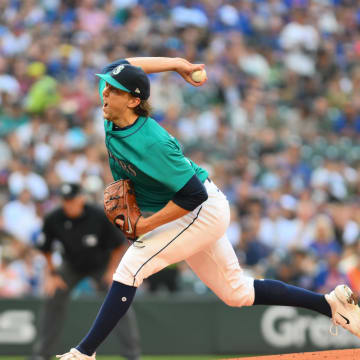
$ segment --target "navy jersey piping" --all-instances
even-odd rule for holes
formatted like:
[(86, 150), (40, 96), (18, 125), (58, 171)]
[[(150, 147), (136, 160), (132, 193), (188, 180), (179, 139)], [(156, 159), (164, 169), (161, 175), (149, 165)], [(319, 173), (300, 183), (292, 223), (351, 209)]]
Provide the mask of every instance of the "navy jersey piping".
[[(136, 125), (140, 118), (141, 117), (138, 117), (133, 124), (125, 126), (126, 127), (118, 127), (116, 124), (112, 123), (112, 130), (110, 131), (123, 131), (127, 130)], [(115, 130), (114, 127), (117, 127)]]
[[(143, 123), (143, 124), (140, 125), (133, 133), (123, 136), (116, 136), (116, 138), (120, 138), (123, 139), (130, 136), (135, 134), (137, 132), (144, 126), (148, 119), (148, 116)], [(119, 134), (119, 131), (115, 130), (115, 131), (114, 130), (110, 130), (110, 132), (114, 132), (117, 134)], [(111, 134), (111, 136), (114, 136), (114, 134)]]
[(135, 284), (137, 274), (140, 272), (143, 267), (161, 252), (166, 248), (173, 242), (185, 231), (192, 225), (194, 224), (199, 215), (201, 210), (202, 210), (202, 206), (201, 206), (195, 217), (189, 225), (188, 225), (179, 233), (171, 240), (161, 249), (156, 253), (149, 258), (146, 262), (142, 264), (138, 270), (136, 272), (134, 276), (133, 284), (132, 286), (136, 285)]

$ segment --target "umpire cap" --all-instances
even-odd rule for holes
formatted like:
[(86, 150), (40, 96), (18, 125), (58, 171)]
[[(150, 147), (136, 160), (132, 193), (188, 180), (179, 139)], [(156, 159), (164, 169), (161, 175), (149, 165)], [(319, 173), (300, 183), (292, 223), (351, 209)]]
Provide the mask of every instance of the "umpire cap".
[(99, 77), (114, 87), (126, 92), (130, 93), (132, 96), (140, 98), (142, 100), (147, 100), (150, 95), (150, 82), (145, 72), (139, 67), (128, 64), (120, 64), (110, 72), (105, 74), (95, 74)]
[(82, 193), (82, 189), (80, 184), (76, 183), (65, 183), (61, 185), (59, 191), (60, 195), (63, 199), (68, 200), (72, 199), (78, 195), (79, 195)]

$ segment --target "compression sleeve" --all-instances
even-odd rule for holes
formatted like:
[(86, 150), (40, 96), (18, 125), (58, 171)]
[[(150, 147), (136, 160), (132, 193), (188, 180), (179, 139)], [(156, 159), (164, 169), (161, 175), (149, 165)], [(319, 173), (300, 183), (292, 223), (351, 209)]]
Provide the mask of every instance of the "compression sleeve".
[(192, 211), (208, 199), (207, 191), (203, 183), (199, 179), (195, 174), (175, 195), (172, 200), (175, 204), (182, 208), (186, 210)]

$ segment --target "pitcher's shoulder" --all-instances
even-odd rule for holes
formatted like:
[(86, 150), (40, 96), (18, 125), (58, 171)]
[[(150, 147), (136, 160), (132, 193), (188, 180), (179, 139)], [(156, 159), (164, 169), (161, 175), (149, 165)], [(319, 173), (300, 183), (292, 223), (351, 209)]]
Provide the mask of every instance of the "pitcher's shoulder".
[(147, 143), (154, 145), (158, 143), (162, 144), (169, 143), (177, 140), (171, 134), (167, 132), (167, 130), (162, 127), (157, 121), (150, 117), (148, 117), (145, 124), (143, 133), (146, 137)]

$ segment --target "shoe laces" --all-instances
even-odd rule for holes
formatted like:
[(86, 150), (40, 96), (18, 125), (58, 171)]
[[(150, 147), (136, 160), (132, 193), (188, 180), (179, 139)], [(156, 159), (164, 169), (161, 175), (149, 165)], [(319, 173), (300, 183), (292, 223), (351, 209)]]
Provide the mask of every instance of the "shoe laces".
[[(339, 326), (345, 327), (344, 326), (337, 322), (333, 320), (329, 330), (329, 333), (333, 336), (338, 336), (339, 332), (338, 327)], [(351, 328), (346, 328), (349, 332), (358, 337), (360, 336), (354, 332)]]
[(329, 332), (331, 335), (335, 337), (336, 335), (337, 337), (339, 332), (338, 329), (338, 325), (333, 323), (332, 323), (330, 327)]

